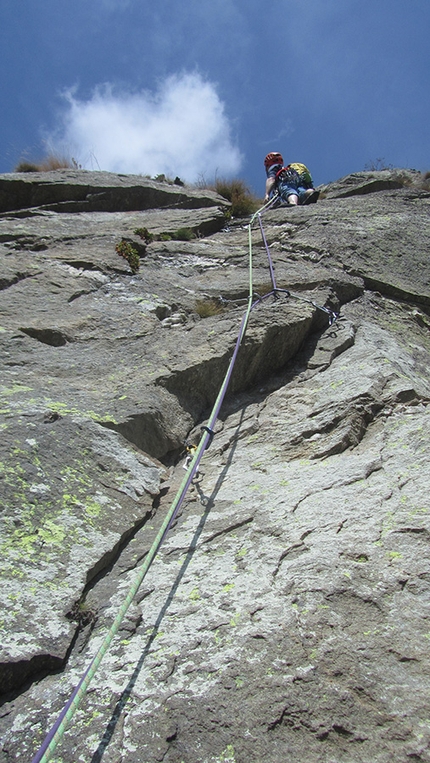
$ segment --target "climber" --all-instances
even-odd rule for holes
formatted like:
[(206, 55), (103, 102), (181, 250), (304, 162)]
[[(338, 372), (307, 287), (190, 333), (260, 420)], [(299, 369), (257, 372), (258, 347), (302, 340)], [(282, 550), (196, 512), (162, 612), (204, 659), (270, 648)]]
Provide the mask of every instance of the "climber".
[(282, 155), (278, 152), (270, 152), (265, 158), (264, 163), (266, 170), (266, 179), (265, 202), (268, 202), (274, 195), (277, 192), (280, 202), (290, 206), (302, 205), (307, 204), (314, 203), (318, 200), (319, 192), (314, 189), (312, 178), (306, 166), (300, 163), (292, 163), (284, 167)]

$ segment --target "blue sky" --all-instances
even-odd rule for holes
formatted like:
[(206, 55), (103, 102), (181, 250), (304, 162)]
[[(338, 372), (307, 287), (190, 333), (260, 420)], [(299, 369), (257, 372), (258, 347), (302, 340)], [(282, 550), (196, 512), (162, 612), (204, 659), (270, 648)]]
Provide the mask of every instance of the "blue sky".
[(254, 191), (262, 195), (264, 184), (263, 158), (269, 150), (282, 151), (285, 162), (300, 161), (308, 165), (317, 184), (331, 181), (381, 159), (390, 165), (430, 171), (430, 0), (272, 0), (268, 3), (256, 0), (97, 0), (0, 0), (0, 95), (3, 115), (0, 124), (0, 172), (11, 172), (20, 158), (37, 159), (50, 150), (72, 156), (86, 168), (148, 174), (167, 173), (192, 181), (230, 175), (244, 178)]

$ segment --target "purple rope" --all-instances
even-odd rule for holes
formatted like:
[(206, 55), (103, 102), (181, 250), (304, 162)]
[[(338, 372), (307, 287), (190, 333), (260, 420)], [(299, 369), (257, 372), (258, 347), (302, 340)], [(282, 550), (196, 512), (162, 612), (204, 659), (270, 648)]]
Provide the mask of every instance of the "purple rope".
[(258, 218), (260, 229), (262, 237), (265, 247), (268, 259), (271, 279), (273, 290), (276, 292), (277, 288), (273, 264), (270, 252), (266, 237), (264, 231), (261, 220), (261, 215), (259, 212)]
[[(212, 430), (216, 422), (230, 382), (238, 352), (243, 338), (250, 310), (258, 303), (259, 299), (251, 305), (242, 318), (237, 340), (235, 347), (228, 369), (207, 425), (208, 430)], [(196, 455), (192, 464), (192, 468), (184, 487), (180, 501), (173, 514), (163, 536), (162, 541), (170, 528), (176, 516), (185, 495), (198, 469), (203, 454), (207, 447), (210, 436), (209, 432), (205, 432), (200, 442)]]
[[(30, 763), (40, 763), (56, 737), (59, 730), (88, 676), (92, 671), (97, 659), (96, 655), (83, 675), (57, 719), (47, 734), (42, 745)], [(226, 374), (208, 423), (208, 429), (212, 430), (217, 418), (225, 396), (230, 381), (240, 345), (242, 341), (251, 309), (257, 304), (259, 300), (248, 307), (242, 319), (238, 336), (233, 354)], [(186, 493), (196, 472), (211, 435), (206, 431), (202, 436), (188, 476), (177, 499), (177, 504), (168, 524), (160, 538), (153, 557), (155, 557), (181, 506)]]
[(47, 734), (41, 746), (36, 754), (32, 759), (31, 763), (39, 763), (42, 759), (44, 755), (55, 736), (61, 724), (80, 689), (92, 666), (93, 662), (92, 661), (72, 693), (68, 701), (61, 712), (56, 721)]

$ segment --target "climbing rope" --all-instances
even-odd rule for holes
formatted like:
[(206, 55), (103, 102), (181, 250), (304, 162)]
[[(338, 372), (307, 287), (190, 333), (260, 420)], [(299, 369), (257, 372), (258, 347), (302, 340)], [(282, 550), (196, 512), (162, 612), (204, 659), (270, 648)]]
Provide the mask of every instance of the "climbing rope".
[[(214, 436), (214, 428), (229, 385), (238, 353), (245, 334), (251, 311), (254, 307), (270, 296), (277, 297), (279, 292), (309, 302), (315, 307), (326, 312), (329, 316), (330, 325), (338, 315), (328, 308), (317, 305), (313, 301), (291, 293), (286, 289), (277, 288), (274, 269), (270, 251), (261, 221), (261, 214), (272, 206), (276, 200), (275, 196), (253, 215), (248, 226), (249, 252), (249, 291), (246, 310), (242, 318), (233, 354), (207, 424), (202, 429), (202, 436), (171, 506), (142, 565), (139, 569), (126, 597), (104, 639), (84, 674), (75, 688), (55, 723), (49, 731), (31, 763), (47, 763), (51, 758), (57, 746), (61, 740), (73, 716), (85, 695), (89, 685), (120, 627), (125, 616), (177, 515), (187, 492), (198, 469), (202, 456), (211, 443)], [(268, 258), (272, 287), (271, 292), (253, 299), (252, 228), (256, 218), (258, 220), (261, 234)]]
[(279, 293), (283, 293), (287, 296), (310, 304), (317, 309), (324, 312), (328, 315), (330, 325), (336, 321), (339, 315), (339, 314), (330, 308), (318, 304), (312, 300), (301, 295), (297, 295), (286, 289), (281, 289), (277, 287), (272, 258), (262, 223), (261, 214), (275, 204), (278, 200), (278, 194), (275, 194), (266, 205), (256, 212), (251, 220), (250, 228), (255, 218), (257, 217), (263, 242), (267, 255), (272, 285), (272, 291), (265, 295), (265, 298), (272, 295), (276, 298)]

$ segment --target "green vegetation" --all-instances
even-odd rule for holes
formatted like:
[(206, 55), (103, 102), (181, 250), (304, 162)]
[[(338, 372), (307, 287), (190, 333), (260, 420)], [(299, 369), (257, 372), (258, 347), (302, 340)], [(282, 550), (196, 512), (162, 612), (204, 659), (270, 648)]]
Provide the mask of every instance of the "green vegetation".
[(196, 238), (196, 235), (192, 228), (184, 227), (172, 232), (165, 232), (158, 234), (154, 234), (148, 231), (146, 227), (142, 228), (139, 228), (134, 231), (134, 234), (139, 236), (147, 244), (151, 243), (154, 241), (168, 241), (172, 240), (185, 241), (190, 241)]
[(142, 227), (144, 228), (139, 228), (135, 229), (134, 234), (140, 237), (147, 244), (151, 243), (154, 239), (154, 234), (150, 233), (146, 227)]
[(174, 233), (172, 238), (175, 240), (184, 241), (189, 241), (195, 238), (196, 238), (195, 234), (191, 228), (180, 228)]
[(131, 269), (133, 274), (137, 273), (139, 269), (140, 265), (140, 260), (139, 255), (137, 251), (132, 245), (132, 244), (124, 239), (116, 245), (115, 249), (119, 256), (123, 257), (128, 263)]
[(77, 622), (80, 627), (84, 627), (90, 624), (94, 624), (97, 619), (97, 610), (91, 602), (87, 602), (84, 597), (77, 601), (76, 601), (66, 615), (67, 618), (72, 621)]
[(360, 563), (363, 563), (368, 561), (368, 556), (365, 554), (361, 554), (357, 556), (356, 561)]
[(167, 241), (173, 240), (182, 241), (189, 241), (197, 237), (191, 228), (181, 228), (176, 231), (170, 233), (164, 232), (158, 235), (154, 235), (154, 240)]

